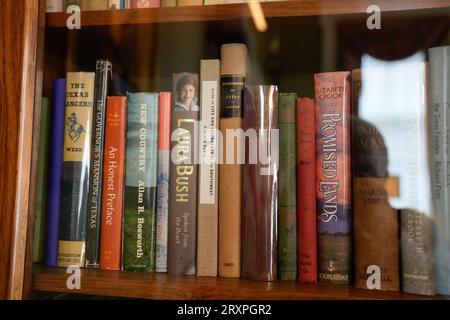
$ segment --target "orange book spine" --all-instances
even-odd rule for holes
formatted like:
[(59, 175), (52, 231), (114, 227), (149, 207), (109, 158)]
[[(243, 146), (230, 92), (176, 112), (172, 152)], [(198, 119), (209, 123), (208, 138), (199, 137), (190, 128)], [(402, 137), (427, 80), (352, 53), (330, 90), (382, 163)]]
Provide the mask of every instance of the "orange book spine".
[(126, 138), (126, 97), (107, 97), (105, 137), (103, 187), (101, 223), (101, 236), (100, 269), (120, 270), (121, 264), (122, 222), (123, 199), (124, 169)]
[(317, 246), (316, 223), (316, 191), (314, 186), (316, 182), (315, 143), (315, 103), (313, 99), (305, 98), (297, 99), (297, 191), (298, 239), (298, 263), (299, 281), (303, 283), (313, 283), (317, 282)]

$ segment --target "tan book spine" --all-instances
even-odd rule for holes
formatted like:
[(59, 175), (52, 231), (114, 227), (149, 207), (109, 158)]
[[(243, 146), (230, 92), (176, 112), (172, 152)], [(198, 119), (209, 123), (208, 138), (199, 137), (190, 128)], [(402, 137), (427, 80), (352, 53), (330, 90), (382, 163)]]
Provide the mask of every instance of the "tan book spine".
[[(221, 49), (221, 110), (220, 129), (222, 136), (222, 156), (223, 164), (219, 165), (219, 275), (223, 277), (240, 277), (241, 269), (241, 230), (242, 208), (242, 164), (238, 164), (238, 156), (243, 156), (243, 141), (239, 141), (234, 134), (227, 138), (227, 130), (232, 133), (243, 128), (243, 114), (242, 110), (243, 100), (243, 90), (245, 82), (247, 47), (243, 44), (224, 44)], [(227, 143), (232, 139), (230, 149), (234, 151), (234, 156), (227, 154)]]
[(108, 10), (108, 0), (81, 0), (81, 10), (84, 11), (104, 10)]
[(201, 163), (199, 167), (198, 229), (197, 242), (197, 276), (217, 276), (218, 254), (218, 159), (217, 129), (219, 129), (218, 125), (220, 89), (220, 60), (201, 60), (201, 85), (200, 118), (201, 122), (200, 127), (201, 132), (199, 145), (201, 154)]
[(177, 3), (178, 6), (190, 6), (199, 5), (203, 5), (203, 0), (178, 0)]

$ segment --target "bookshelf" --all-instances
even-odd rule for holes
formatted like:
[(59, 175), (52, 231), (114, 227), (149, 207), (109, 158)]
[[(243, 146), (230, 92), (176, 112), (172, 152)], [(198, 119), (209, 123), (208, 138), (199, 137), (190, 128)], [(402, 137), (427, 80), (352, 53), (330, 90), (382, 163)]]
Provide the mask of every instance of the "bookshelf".
[[(45, 13), (45, 1), (0, 1), (0, 20), (5, 22), (5, 33), (9, 37), (0, 37), (0, 61), (13, 61), (9, 64), (0, 63), (0, 76), (7, 80), (7, 84), (0, 84), (0, 93), (7, 97), (5, 106), (0, 106), (1, 119), (7, 119), (5, 126), (0, 127), (0, 152), (9, 156), (0, 158), (0, 168), (7, 168), (0, 173), (0, 199), (4, 205), (4, 210), (0, 212), (1, 246), (10, 250), (0, 251), (0, 297), (16, 299), (33, 297), (35, 292), (70, 292), (66, 286), (67, 275), (64, 269), (43, 267), (32, 263), (35, 187), (39, 124), (41, 93), (49, 94), (51, 78), (67, 69), (86, 67), (88, 61), (95, 60), (102, 52), (105, 41), (97, 41), (102, 35), (108, 33), (108, 39), (116, 39), (138, 33), (154, 41), (161, 30), (168, 30), (169, 35), (185, 27), (205, 26), (210, 29), (208, 35), (200, 34), (216, 44), (224, 41), (243, 38), (242, 34), (251, 24), (251, 15), (246, 4), (82, 12), (82, 29), (77, 36), (65, 29), (67, 13)], [(400, 293), (377, 292), (357, 289), (349, 286), (311, 285), (282, 282), (269, 283), (220, 278), (177, 277), (160, 274), (141, 274), (96, 270), (82, 270), (82, 289), (76, 293), (92, 295), (155, 299), (356, 299), (440, 299), (444, 297), (424, 297)], [(334, 18), (342, 16), (365, 17), (367, 8), (374, 1), (366, 0), (301, 0), (281, 2), (262, 3), (265, 17), (273, 20), (280, 33), (289, 32), (289, 24), (298, 22), (302, 27), (317, 29), (317, 21), (326, 16)], [(438, 13), (441, 20), (448, 19), (450, 12), (450, 0), (380, 0), (376, 3), (391, 17), (397, 14), (428, 17)], [(80, 58), (74, 58), (68, 38), (86, 42), (92, 51), (82, 52)], [(152, 56), (152, 63), (157, 66), (149, 74), (139, 75), (149, 78), (164, 74), (164, 62)], [(119, 57), (117, 63), (125, 76), (136, 70), (136, 64)], [(135, 44), (131, 47), (119, 46), (119, 50), (130, 52), (137, 48)], [(143, 50), (151, 55), (156, 46), (148, 44)], [(307, 45), (314, 54), (319, 48), (319, 44)], [(314, 57), (314, 63), (311, 72), (318, 68), (319, 58)], [(289, 63), (280, 73), (288, 73)], [(165, 85), (163, 81), (153, 86), (159, 88)], [(25, 32), (21, 26), (21, 21), (25, 21)], [(253, 48), (262, 48), (258, 42)], [(18, 104), (21, 112), (14, 111)], [(299, 63), (294, 66), (298, 68), (304, 67)], [(265, 37), (255, 37), (264, 42)]]
[(90, 270), (84, 269), (81, 273), (81, 290), (69, 290), (66, 285), (67, 275), (64, 268), (47, 268), (35, 265), (33, 273), (32, 288), (37, 291), (50, 292), (59, 292), (134, 298), (157, 299), (185, 299), (190, 300), (203, 299), (226, 300), (230, 299), (243, 300), (290, 300), (313, 299), (326, 300), (330, 299), (343, 300), (361, 300), (365, 299), (384, 300), (438, 299), (445, 299), (441, 297), (428, 297), (398, 293), (363, 290), (348, 286), (330, 285), (304, 285), (293, 282), (284, 282), (280, 281), (272, 282), (250, 281), (241, 279), (185, 276), (170, 276), (165, 274), (151, 273), (129, 273), (117, 271)]
[[(228, 4), (226, 5), (191, 6), (168, 8), (133, 9), (111, 11), (83, 12), (82, 19), (82, 26), (92, 26), (134, 24), (165, 23), (196, 21), (232, 20), (238, 17), (246, 19), (252, 16), (247, 4)], [(344, 1), (322, 0), (301, 0), (295, 1), (261, 3), (266, 18), (283, 17), (315, 16), (324, 15), (365, 13), (367, 9), (374, 2), (369, 0), (354, 0)], [(384, 12), (448, 8), (448, 0), (434, 0), (396, 1), (382, 0), (375, 2)], [(48, 13), (46, 25), (51, 28), (66, 27), (67, 13)]]

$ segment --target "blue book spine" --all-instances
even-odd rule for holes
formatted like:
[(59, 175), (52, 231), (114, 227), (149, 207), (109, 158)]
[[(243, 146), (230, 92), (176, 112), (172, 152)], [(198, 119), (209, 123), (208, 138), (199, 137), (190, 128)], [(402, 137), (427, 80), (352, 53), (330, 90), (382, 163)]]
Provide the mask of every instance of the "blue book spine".
[(64, 119), (65, 105), (66, 79), (60, 78), (53, 81), (52, 112), (50, 126), (49, 156), (47, 192), (47, 208), (46, 231), (45, 248), (44, 263), (48, 266), (56, 266), (58, 253), (58, 232), (59, 224), (60, 202), (61, 178), (63, 144), (64, 136)]

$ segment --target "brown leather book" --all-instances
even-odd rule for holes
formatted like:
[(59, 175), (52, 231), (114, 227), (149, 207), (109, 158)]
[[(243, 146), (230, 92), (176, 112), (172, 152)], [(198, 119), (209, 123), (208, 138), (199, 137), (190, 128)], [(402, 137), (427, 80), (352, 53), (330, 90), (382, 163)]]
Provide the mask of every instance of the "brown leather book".
[(361, 73), (359, 69), (352, 72), (353, 105), (354, 113), (352, 126), (353, 175), (354, 235), (355, 286), (359, 288), (393, 291), (399, 291), (399, 260), (398, 237), (398, 211), (389, 205), (389, 185), (395, 185), (395, 181), (389, 177), (387, 169), (388, 161), (387, 147), (381, 134), (374, 125), (358, 117), (359, 102), (361, 87)]
[(245, 163), (243, 173), (244, 194), (243, 192), (242, 277), (249, 280), (272, 281), (277, 280), (277, 245), (278, 199), (278, 157), (279, 149), (277, 136), (278, 122), (278, 93), (277, 86), (271, 85), (245, 86), (244, 103), (244, 132), (249, 133), (249, 137), (245, 142)]
[[(219, 275), (223, 277), (240, 277), (241, 265), (241, 229), (242, 207), (242, 164), (238, 164), (238, 157), (243, 155), (243, 144), (236, 138), (227, 138), (226, 131), (231, 130), (242, 129), (243, 123), (243, 113), (242, 109), (243, 97), (243, 90), (245, 82), (247, 47), (243, 44), (224, 44), (221, 49), (221, 107), (220, 130), (223, 138), (222, 158), (223, 164), (219, 164)], [(226, 147), (228, 143), (232, 146), (229, 151), (235, 154), (230, 155)], [(227, 141), (233, 139), (235, 141)]]
[(196, 260), (197, 194), (197, 168), (194, 149), (199, 111), (198, 100), (198, 75), (187, 73), (173, 74), (173, 86), (172, 131), (170, 173), (169, 202), (168, 245), (168, 273), (175, 275), (196, 275)]

